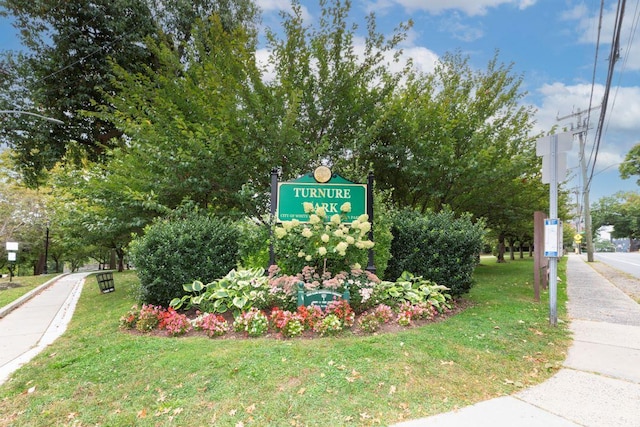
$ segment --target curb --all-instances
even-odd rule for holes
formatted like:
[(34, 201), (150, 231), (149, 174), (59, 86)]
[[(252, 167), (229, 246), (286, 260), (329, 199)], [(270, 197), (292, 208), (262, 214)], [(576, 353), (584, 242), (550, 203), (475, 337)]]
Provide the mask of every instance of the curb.
[(0, 319), (6, 316), (14, 310), (34, 297), (46, 289), (58, 280), (63, 277), (70, 273), (63, 273), (49, 280), (43, 284), (32, 290), (28, 292), (12, 302), (3, 307), (0, 308)]

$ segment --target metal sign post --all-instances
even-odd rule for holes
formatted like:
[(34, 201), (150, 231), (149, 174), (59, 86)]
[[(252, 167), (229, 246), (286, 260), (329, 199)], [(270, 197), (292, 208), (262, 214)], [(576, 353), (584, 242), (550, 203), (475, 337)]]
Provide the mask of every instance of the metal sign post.
[(6, 247), (8, 259), (9, 263), (10, 263), (9, 268), (9, 282), (12, 282), (12, 278), (14, 274), (15, 263), (17, 259), (17, 253), (19, 246), (19, 242), (6, 242)]
[(557, 283), (558, 259), (563, 255), (561, 222), (558, 218), (558, 189), (559, 175), (564, 175), (566, 170), (566, 153), (572, 146), (573, 135), (569, 133), (562, 133), (549, 136), (538, 139), (536, 146), (537, 155), (543, 157), (543, 183), (550, 183), (550, 188), (549, 192), (550, 198), (549, 219), (545, 220), (545, 254), (549, 259), (549, 304), (550, 308), (549, 321), (552, 326), (557, 326)]

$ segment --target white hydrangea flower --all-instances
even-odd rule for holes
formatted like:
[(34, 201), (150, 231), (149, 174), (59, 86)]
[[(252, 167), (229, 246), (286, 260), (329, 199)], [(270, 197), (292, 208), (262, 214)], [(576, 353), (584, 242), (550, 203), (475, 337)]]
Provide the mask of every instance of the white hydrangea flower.
[(304, 202), (303, 205), (304, 212), (308, 214), (314, 211), (314, 207), (312, 203), (308, 202)]

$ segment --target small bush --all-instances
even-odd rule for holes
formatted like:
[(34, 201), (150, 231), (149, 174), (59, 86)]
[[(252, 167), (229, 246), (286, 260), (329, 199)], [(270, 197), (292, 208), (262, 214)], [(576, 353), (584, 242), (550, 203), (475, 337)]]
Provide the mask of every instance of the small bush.
[(457, 217), (450, 209), (437, 213), (429, 212), (423, 216), (414, 211), (407, 210), (394, 214), (393, 219), (391, 250), (392, 256), (384, 276), (389, 280), (396, 280), (405, 270), (449, 288), (452, 296), (458, 296), (468, 292), (473, 283), (472, 274), (477, 264), (483, 243), (484, 231), (484, 224), (480, 221), (474, 224), (469, 214)]
[(238, 247), (238, 232), (228, 221), (194, 212), (189, 214), (184, 218), (159, 221), (145, 229), (145, 234), (132, 242), (131, 249), (132, 260), (137, 269), (141, 285), (140, 297), (144, 303), (168, 306), (172, 298), (184, 295), (183, 284), (198, 280), (207, 283), (224, 276), (236, 266)]

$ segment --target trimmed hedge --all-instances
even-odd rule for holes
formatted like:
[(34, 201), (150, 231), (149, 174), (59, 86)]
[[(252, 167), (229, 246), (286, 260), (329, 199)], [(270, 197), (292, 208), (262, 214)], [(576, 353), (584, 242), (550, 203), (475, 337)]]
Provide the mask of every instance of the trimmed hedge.
[(208, 283), (225, 276), (230, 270), (236, 267), (238, 256), (238, 240), (239, 232), (233, 224), (225, 220), (196, 213), (192, 213), (181, 219), (164, 220), (153, 224), (145, 229), (145, 234), (132, 242), (131, 249), (132, 260), (137, 270), (141, 285), (140, 302), (167, 307), (172, 299), (184, 295), (183, 285), (197, 280)]
[(447, 210), (436, 213), (430, 212), (423, 215), (411, 210), (404, 210), (394, 214), (392, 228), (391, 257), (385, 273), (385, 279), (394, 281), (405, 271), (448, 287), (452, 296), (459, 296), (469, 291), (473, 284), (472, 274), (477, 266), (485, 232), (483, 222), (473, 223), (470, 215), (456, 216), (453, 211)]

